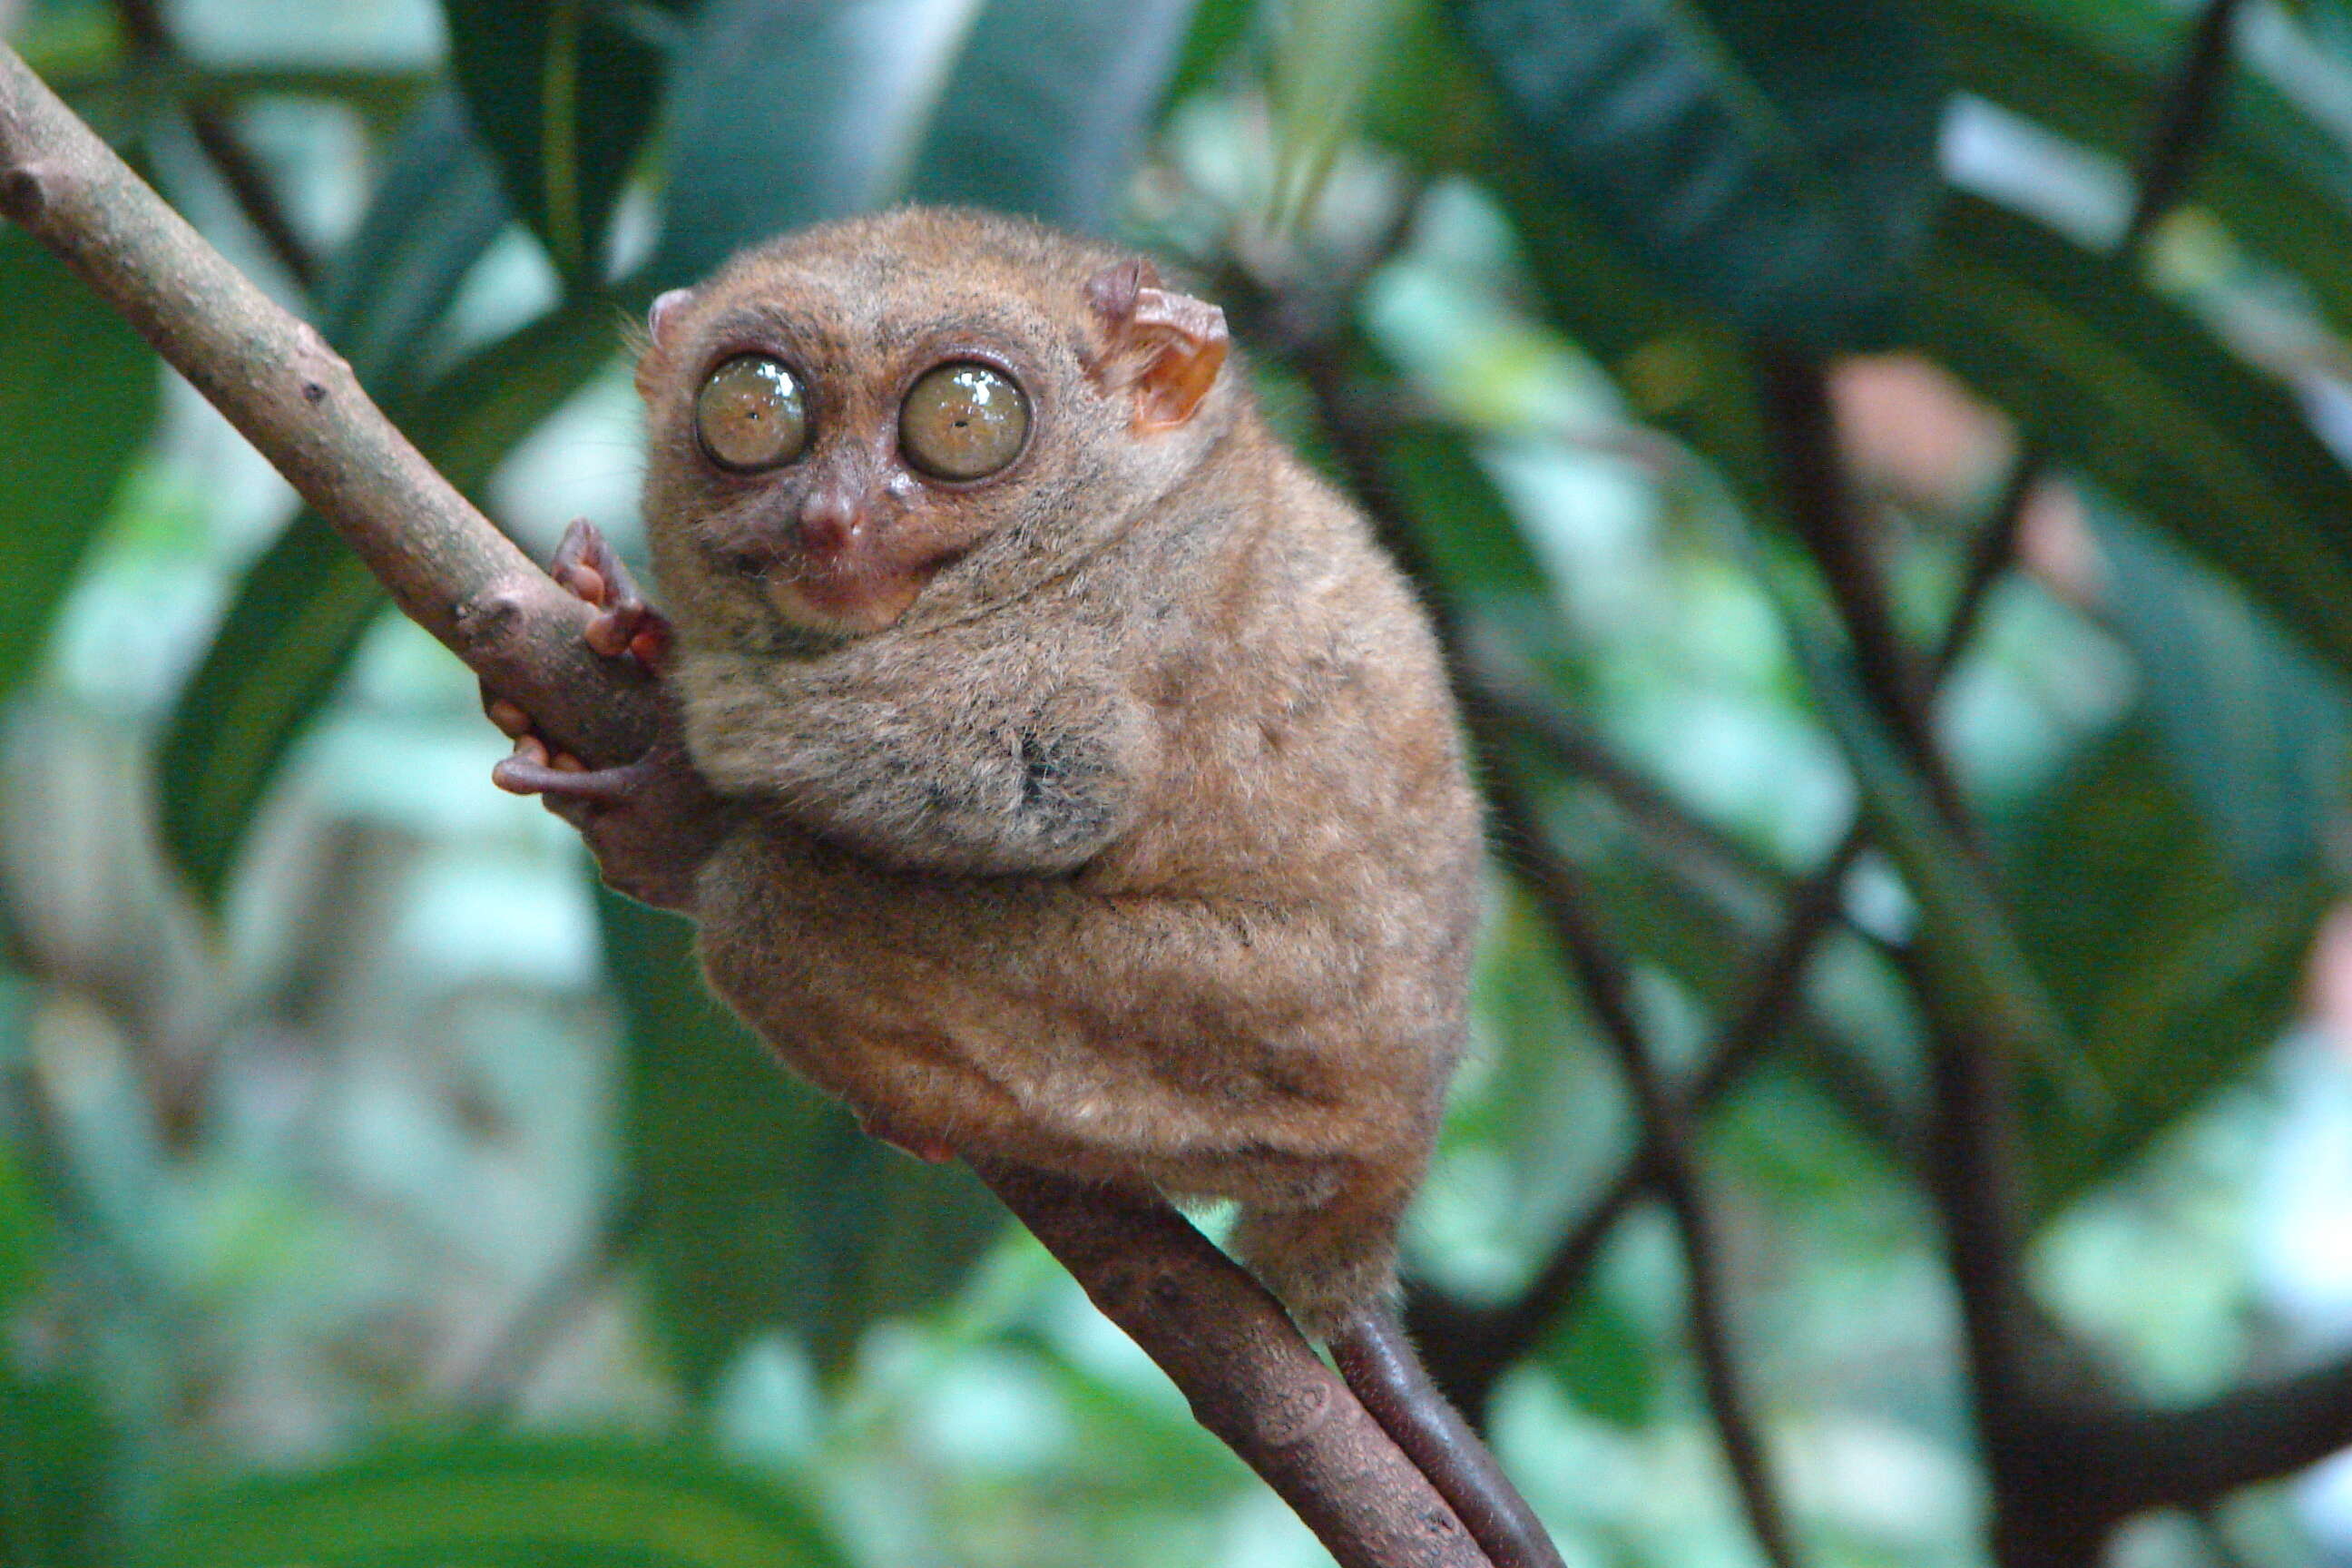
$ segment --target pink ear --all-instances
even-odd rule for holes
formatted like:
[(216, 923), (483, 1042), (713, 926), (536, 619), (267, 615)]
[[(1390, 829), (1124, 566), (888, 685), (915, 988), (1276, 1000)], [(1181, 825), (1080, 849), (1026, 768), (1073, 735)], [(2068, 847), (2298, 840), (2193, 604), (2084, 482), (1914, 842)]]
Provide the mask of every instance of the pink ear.
[(1177, 427), (1190, 419), (1213, 386), (1229, 351), (1230, 341), (1223, 310), (1198, 299), (1160, 288), (1158, 275), (1149, 261), (1136, 258), (1098, 273), (1087, 285), (1088, 301), (1107, 329), (1108, 341), (1090, 370), (1108, 390), (1129, 390), (1134, 399), (1133, 426), (1139, 433)]
[(650, 405), (654, 400), (662, 368), (667, 363), (667, 339), (675, 337), (679, 320), (694, 298), (691, 289), (677, 289), (661, 293), (652, 303), (647, 313), (648, 342), (636, 367), (635, 383), (642, 398)]
[(656, 345), (661, 345), (666, 333), (673, 328), (684, 309), (693, 301), (693, 291), (689, 289), (676, 289), (665, 292), (656, 297), (649, 308), (647, 318), (648, 329)]

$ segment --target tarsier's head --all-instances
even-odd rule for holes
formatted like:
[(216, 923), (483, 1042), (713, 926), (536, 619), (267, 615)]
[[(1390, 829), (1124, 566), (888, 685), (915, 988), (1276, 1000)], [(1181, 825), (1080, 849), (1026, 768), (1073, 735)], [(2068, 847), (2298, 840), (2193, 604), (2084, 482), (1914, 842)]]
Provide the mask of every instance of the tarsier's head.
[(908, 208), (818, 226), (741, 254), (705, 284), (656, 300), (638, 376), (651, 430), (645, 508), (658, 575), (686, 633), (861, 636), (896, 625), (919, 605), (920, 619), (961, 618), (1050, 577), (1118, 531), (1194, 464), (1230, 416), (1224, 320), (1214, 307), (1163, 289), (1148, 261), (1025, 223), (959, 210)]

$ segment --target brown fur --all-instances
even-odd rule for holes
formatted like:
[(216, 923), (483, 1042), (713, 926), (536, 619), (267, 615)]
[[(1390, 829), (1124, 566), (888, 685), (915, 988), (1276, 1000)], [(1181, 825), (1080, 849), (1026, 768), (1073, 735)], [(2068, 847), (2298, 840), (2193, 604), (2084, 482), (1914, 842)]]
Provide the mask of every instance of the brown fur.
[[(824, 226), (746, 253), (690, 297), (666, 300), (640, 372), (653, 433), (645, 504), (659, 576), (677, 625), (674, 671), (698, 767), (748, 809), (697, 883), (703, 958), (713, 984), (789, 1064), (897, 1139), (1243, 1205), (1238, 1248), (1313, 1332), (1391, 1289), (1396, 1225), (1423, 1173), (1462, 1035), (1480, 836), (1450, 703), (1425, 619), (1354, 511), (1269, 437), (1234, 366), (1189, 360), (1153, 384), (1138, 321), (1195, 343), (1214, 311), (1176, 294), (1136, 310), (1131, 257), (1029, 225), (959, 211), (908, 209)], [(1029, 446), (1001, 475), (957, 487), (911, 477), (895, 454), (897, 402), (926, 368), (979, 353), (1010, 368), (1032, 403)], [(728, 476), (699, 457), (691, 428), (694, 393), (718, 362), (752, 349), (785, 357), (811, 386), (812, 447), (802, 461), (763, 476)], [(817, 494), (863, 510), (853, 558), (827, 565), (797, 551), (793, 521)], [(1125, 265), (1128, 310), (1099, 310), (1088, 289)], [(834, 596), (816, 605), (791, 585), (827, 570)]]

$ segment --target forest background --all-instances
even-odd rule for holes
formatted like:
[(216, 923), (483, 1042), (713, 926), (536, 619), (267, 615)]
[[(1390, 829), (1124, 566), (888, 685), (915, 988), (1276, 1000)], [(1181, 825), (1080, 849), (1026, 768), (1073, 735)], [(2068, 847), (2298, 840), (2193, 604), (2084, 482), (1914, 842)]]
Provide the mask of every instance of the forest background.
[[(2352, 1440), (2352, 938), (2341, 919), (2352, 628), (2352, 16), (2335, 5), (2146, 0), (1409, 0), (447, 1), (37, 0), (0, 8), (0, 33), (228, 253), (322, 330), (423, 449), (539, 557), (576, 514), (634, 546), (637, 437), (625, 336), (650, 295), (779, 228), (911, 196), (1023, 210), (1152, 247), (1229, 307), (1280, 427), (1367, 505), (1445, 624), (1491, 793), (1496, 852), (1474, 1057), (1409, 1241), (1421, 1342), (1579, 1563), (2352, 1563), (2352, 1469), (2315, 1464)], [(8, 693), (0, 1051), (0, 1559), (12, 1563), (1308, 1563), (1319, 1549), (969, 1176), (895, 1157), (769, 1065), (698, 992), (678, 925), (598, 892), (568, 831), (486, 784), (499, 751), (465, 671), (404, 621), (320, 520), (60, 267), (0, 228), (0, 679)]]

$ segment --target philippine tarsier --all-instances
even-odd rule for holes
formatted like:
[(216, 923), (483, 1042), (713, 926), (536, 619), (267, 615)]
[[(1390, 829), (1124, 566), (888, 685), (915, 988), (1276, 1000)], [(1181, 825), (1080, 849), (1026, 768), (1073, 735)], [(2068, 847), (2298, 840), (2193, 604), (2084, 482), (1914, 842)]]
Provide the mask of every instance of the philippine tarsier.
[(1218, 309), (1162, 287), (1148, 261), (1034, 226), (964, 211), (909, 208), (818, 227), (743, 253), (706, 284), (657, 300), (637, 378), (650, 420), (644, 514), (668, 619), (645, 606), (594, 531), (577, 524), (555, 563), (558, 578), (599, 606), (590, 642), (654, 666), (677, 692), (685, 747), (601, 773), (553, 755), (513, 703), (490, 704), (518, 748), (497, 775), (581, 825), (614, 886), (694, 916), (710, 983), (794, 1070), (845, 1100), (877, 1134), (923, 1156), (994, 1159), (1240, 1205), (1231, 1244), (1310, 1334), (1318, 1335), (1498, 1563), (1557, 1562), (1540, 1531), (1410, 1363), (1391, 1309), (1398, 1226), (1424, 1170), (1462, 1038), (1481, 857), (1481, 822), (1430, 626), (1358, 514), (1270, 436), (1235, 365)]

